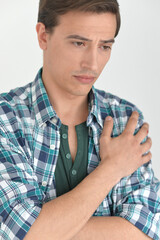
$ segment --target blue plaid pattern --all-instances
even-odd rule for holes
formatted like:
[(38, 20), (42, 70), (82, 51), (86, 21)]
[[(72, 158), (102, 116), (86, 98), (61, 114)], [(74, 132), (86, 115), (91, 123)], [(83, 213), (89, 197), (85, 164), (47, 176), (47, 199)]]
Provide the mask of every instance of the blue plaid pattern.
[[(60, 145), (60, 137), (59, 130), (61, 122), (53, 108), (50, 102), (41, 78), (42, 69), (40, 69), (34, 81), (22, 87), (12, 90), (8, 93), (4, 93), (0, 95), (0, 239), (7, 240), (19, 240), (23, 239), (38, 216), (44, 203), (56, 198), (55, 173), (56, 164)], [(150, 160), (150, 162), (141, 167), (131, 175), (122, 179), (113, 188), (93, 214), (95, 216), (118, 216), (126, 219), (154, 240), (160, 240), (160, 199), (157, 194), (160, 184), (156, 177), (155, 179)], [(132, 104), (109, 93), (95, 89), (93, 86), (89, 94), (89, 115), (87, 121), (87, 125), (89, 129), (88, 171), (89, 175), (98, 165), (100, 160), (99, 151), (99, 140), (103, 127), (104, 118), (109, 115), (114, 118), (114, 124), (112, 136), (115, 137), (122, 133), (131, 114), (135, 110), (139, 112), (140, 116), (135, 133), (139, 130), (143, 123), (143, 117), (141, 112)]]

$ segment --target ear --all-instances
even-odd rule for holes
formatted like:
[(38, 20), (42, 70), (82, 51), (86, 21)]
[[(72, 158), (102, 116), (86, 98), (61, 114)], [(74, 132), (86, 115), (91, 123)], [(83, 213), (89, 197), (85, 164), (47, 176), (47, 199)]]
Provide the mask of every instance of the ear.
[(39, 45), (42, 50), (46, 50), (47, 48), (47, 34), (45, 29), (45, 25), (43, 23), (39, 22), (38, 22), (36, 26), (37, 37), (38, 39)]

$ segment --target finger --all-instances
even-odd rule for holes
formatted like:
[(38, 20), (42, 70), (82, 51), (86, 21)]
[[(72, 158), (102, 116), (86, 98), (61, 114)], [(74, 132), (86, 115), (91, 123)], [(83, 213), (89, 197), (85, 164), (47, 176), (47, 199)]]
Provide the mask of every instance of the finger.
[(137, 139), (139, 143), (141, 143), (147, 135), (149, 131), (149, 124), (148, 123), (144, 123), (141, 128), (135, 136)]
[(132, 114), (129, 119), (125, 129), (123, 133), (126, 134), (127, 133), (128, 135), (128, 133), (133, 135), (135, 131), (135, 127), (136, 128), (139, 115), (139, 113), (135, 111), (133, 112), (132, 113)]
[(104, 122), (104, 126), (103, 128), (102, 135), (100, 136), (111, 137), (111, 135), (113, 127), (113, 118), (109, 116), (107, 117), (106, 118)]
[(142, 143), (141, 146), (142, 156), (144, 154), (150, 150), (152, 146), (152, 141), (150, 137), (148, 137), (146, 141), (147, 142)]
[(150, 152), (149, 151), (146, 155), (142, 156), (142, 165), (150, 161), (152, 157), (152, 153)]

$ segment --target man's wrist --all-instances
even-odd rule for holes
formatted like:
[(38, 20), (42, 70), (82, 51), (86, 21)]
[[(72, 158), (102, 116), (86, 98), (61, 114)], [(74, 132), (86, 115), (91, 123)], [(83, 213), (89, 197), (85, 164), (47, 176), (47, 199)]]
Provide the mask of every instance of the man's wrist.
[(100, 172), (101, 172), (100, 177), (102, 177), (103, 180), (102, 181), (104, 180), (104, 184), (105, 184), (109, 181), (108, 180), (113, 183), (113, 186), (119, 182), (122, 177), (118, 168), (116, 168), (118, 167), (114, 165), (104, 161), (102, 163), (101, 161), (98, 167)]

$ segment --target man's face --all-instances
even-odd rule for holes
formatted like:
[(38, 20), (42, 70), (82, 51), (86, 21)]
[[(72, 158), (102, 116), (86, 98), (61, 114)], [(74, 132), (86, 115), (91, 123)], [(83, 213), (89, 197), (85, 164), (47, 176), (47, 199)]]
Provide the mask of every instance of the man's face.
[(46, 48), (44, 51), (44, 68), (47, 74), (46, 80), (51, 88), (59, 90), (64, 93), (76, 96), (86, 96), (89, 92), (92, 86), (99, 76), (108, 61), (109, 60), (116, 30), (116, 15), (109, 13), (96, 14), (92, 13), (74, 12), (70, 12), (60, 17), (60, 23), (54, 30), (52, 35), (47, 34)]

